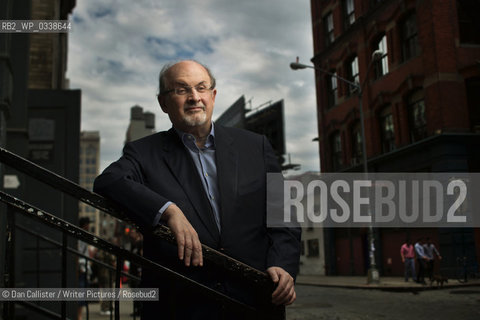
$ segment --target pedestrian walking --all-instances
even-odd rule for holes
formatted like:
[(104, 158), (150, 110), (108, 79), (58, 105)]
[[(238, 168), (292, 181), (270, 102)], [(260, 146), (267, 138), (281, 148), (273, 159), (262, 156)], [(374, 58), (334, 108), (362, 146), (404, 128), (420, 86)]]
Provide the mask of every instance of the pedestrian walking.
[(417, 283), (424, 284), (426, 284), (425, 280), (426, 266), (426, 265), (429, 260), (429, 258), (425, 255), (425, 251), (423, 246), (424, 242), (424, 238), (419, 238), (415, 245), (416, 246), (414, 246), (419, 269), (417, 279)]
[(404, 272), (405, 282), (408, 282), (409, 275), (409, 273), (413, 281), (416, 281), (415, 258), (415, 254), (414, 247), (411, 242), (411, 240), (407, 238), (405, 242), (401, 247), (400, 253), (402, 260), (404, 264)]
[(442, 258), (439, 252), (428, 236), (426, 240), (425, 244), (423, 245), (425, 254), (428, 258), (429, 259), (426, 264), (426, 274), (428, 277), (430, 281), (431, 281), (433, 277), (434, 267), (435, 255), (440, 261)]

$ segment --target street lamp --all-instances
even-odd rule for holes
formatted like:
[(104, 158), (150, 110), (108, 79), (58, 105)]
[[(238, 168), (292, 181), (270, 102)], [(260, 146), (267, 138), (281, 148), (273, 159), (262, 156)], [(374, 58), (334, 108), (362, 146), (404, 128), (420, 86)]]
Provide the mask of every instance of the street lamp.
[[(362, 83), (353, 82), (323, 69), (314, 66), (302, 64), (298, 62), (298, 56), (296, 62), (292, 62), (289, 67), (293, 70), (296, 70), (308, 68), (314, 69), (326, 74), (327, 74), (352, 86), (357, 90), (358, 99), (359, 101), (358, 105), (360, 118), (362, 145), (362, 151), (363, 171), (366, 179), (367, 177), (368, 171), (366, 147), (365, 130), (364, 117), (362, 101), (364, 88), (367, 82), (369, 74), (374, 63), (382, 58), (384, 55), (383, 51), (377, 50), (372, 53), (372, 57), (367, 68), (364, 79)], [(372, 224), (370, 224), (368, 232), (369, 242), (369, 253), (370, 265), (367, 278), (367, 283), (379, 283), (379, 273), (376, 265), (374, 253), (375, 251), (375, 244)], [(371, 216), (370, 205), (369, 207), (369, 216)]]

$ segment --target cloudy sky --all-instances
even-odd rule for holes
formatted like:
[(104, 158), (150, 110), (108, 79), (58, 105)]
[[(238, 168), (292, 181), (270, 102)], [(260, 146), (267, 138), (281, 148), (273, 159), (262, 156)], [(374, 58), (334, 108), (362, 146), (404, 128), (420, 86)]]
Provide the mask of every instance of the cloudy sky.
[(137, 1), (121, 0), (79, 0), (73, 12), (73, 30), (69, 36), (68, 76), (71, 89), (82, 89), (82, 130), (99, 130), (101, 137), (101, 170), (120, 156), (129, 122), (130, 108), (137, 104), (156, 115), (156, 131), (169, 130), (171, 124), (156, 102), (158, 72), (164, 63), (174, 60), (189, 58), (196, 59), (210, 66), (217, 79), (218, 90), (213, 118), (215, 119), (243, 94), (247, 100), (252, 99), (251, 106), (255, 108), (269, 101), (284, 100), (285, 112), (286, 147), (293, 163), (301, 164), (301, 171), (319, 170), (318, 145), (311, 139), (317, 136), (315, 102), (314, 75), (312, 70), (292, 71), (288, 66), (298, 55), (301, 62), (308, 63), (313, 54), (309, 0), (292, 1), (288, 0), (202, 0), (196, 1), (174, 0), (141, 0)]

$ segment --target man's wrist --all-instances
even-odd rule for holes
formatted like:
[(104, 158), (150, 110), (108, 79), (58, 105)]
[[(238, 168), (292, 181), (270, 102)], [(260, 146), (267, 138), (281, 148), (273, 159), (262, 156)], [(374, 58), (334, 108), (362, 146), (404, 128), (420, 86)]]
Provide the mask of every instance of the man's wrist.
[(155, 226), (159, 224), (160, 220), (165, 220), (166, 217), (163, 217), (165, 212), (171, 205), (175, 205), (174, 204), (172, 201), (168, 201), (158, 210), (157, 214), (154, 219), (153, 224), (153, 226)]

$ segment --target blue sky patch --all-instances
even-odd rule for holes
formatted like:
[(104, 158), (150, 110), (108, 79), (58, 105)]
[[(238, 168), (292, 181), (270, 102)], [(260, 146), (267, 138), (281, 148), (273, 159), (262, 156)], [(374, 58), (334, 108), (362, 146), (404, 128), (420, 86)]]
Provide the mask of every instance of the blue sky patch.
[(213, 38), (204, 38), (192, 41), (187, 41), (181, 42), (165, 38), (153, 37), (148, 37), (145, 39), (147, 50), (152, 57), (159, 61), (185, 59), (193, 59), (197, 53), (210, 54), (214, 51), (211, 45)]
[(114, 12), (111, 8), (103, 7), (97, 7), (89, 10), (89, 15), (94, 18), (98, 19), (103, 18), (109, 16), (113, 16)]
[(119, 61), (97, 57), (96, 64), (95, 73), (99, 76), (113, 83), (127, 82), (133, 78), (135, 74), (133, 71), (129, 70)]

